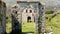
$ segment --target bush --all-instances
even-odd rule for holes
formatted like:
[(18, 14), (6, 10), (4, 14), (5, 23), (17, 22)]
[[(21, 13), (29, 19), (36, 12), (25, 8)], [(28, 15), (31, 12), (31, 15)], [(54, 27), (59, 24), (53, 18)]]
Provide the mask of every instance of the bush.
[(51, 14), (55, 12), (54, 10), (47, 10), (46, 9), (45, 14)]

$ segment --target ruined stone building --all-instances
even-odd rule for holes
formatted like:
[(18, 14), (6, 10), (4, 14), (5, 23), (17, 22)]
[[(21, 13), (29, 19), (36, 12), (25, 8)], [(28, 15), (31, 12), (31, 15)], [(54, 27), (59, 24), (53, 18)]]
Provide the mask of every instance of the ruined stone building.
[(5, 3), (0, 0), (0, 34), (4, 33), (5, 31), (6, 33), (6, 3)]
[[(38, 1), (32, 1), (34, 2), (30, 1), (29, 2), (27, 1), (17, 1), (17, 5), (16, 3), (13, 7), (12, 5), (11, 11), (12, 19), (12, 29), (13, 31), (17, 30), (18, 33), (18, 29), (21, 33), (22, 27), (22, 22), (35, 22), (35, 24), (36, 30), (34, 30), (38, 33), (36, 34), (44, 34), (45, 30), (44, 27), (45, 29), (44, 25), (45, 27), (44, 22), (44, 13), (45, 15), (44, 10), (44, 6)], [(17, 27), (18, 27), (18, 28), (17, 29)]]
[[(17, 4), (12, 7), (11, 10), (12, 22), (12, 31), (13, 33), (11, 34), (15, 33), (13, 34), (18, 34), (15, 32), (21, 32), (22, 28), (22, 22), (35, 22), (36, 32), (39, 34), (44, 34), (45, 30), (44, 32), (44, 10), (42, 9), (44, 9), (41, 3), (36, 1), (32, 2), (33, 1), (27, 2), (29, 1), (17, 1)], [(5, 31), (6, 33), (6, 4), (0, 0), (0, 34), (4, 33)]]
[[(15, 4), (12, 8), (12, 13), (16, 12), (14, 13), (17, 14), (18, 19), (20, 14), (19, 12), (23, 13), (22, 14), (21, 17), (22, 15), (22, 22), (35, 22), (35, 17), (38, 16), (38, 6), (37, 2), (27, 2), (29, 3), (25, 2), (19, 2), (18, 0), (17, 4)], [(16, 8), (16, 9), (15, 10), (15, 8)]]

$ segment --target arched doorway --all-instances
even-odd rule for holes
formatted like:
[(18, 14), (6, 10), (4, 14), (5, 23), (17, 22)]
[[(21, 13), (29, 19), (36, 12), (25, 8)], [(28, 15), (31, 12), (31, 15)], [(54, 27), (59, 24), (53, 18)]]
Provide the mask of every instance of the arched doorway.
[[(40, 33), (43, 34), (44, 33), (44, 10), (41, 9), (43, 7), (43, 5), (42, 6), (40, 2), (21, 2), (21, 1), (16, 2), (20, 5), (20, 6), (17, 7), (22, 7), (17, 9), (21, 9), (21, 10), (18, 10), (19, 13), (18, 15), (18, 19), (17, 20), (19, 21), (19, 26), (18, 26), (20, 30), (22, 30), (21, 32), (24, 32), (25, 33), (25, 30), (26, 32), (30, 33), (30, 32), (34, 32), (33, 30), (34, 30), (34, 28), (35, 28), (35, 32), (36, 32), (36, 34), (40, 34)], [(25, 23), (22, 24), (22, 21), (23, 19), (22, 19), (22, 16), (23, 14), (25, 15), (25, 13), (22, 14), (23, 9), (27, 8), (28, 9), (31, 8), (34, 9), (33, 11), (30, 11), (30, 14), (31, 14), (31, 12), (34, 12), (35, 9), (36, 9), (37, 12), (37, 14), (34, 13), (35, 14), (35, 26), (33, 26), (33, 23), (31, 24), (31, 23), (29, 23), (27, 24), (27, 23), (25, 24)], [(27, 22), (31, 22), (32, 21), (32, 18), (31, 15), (28, 15), (26, 14), (27, 16), (25, 16), (25, 17), (27, 17), (26, 19), (23, 20), (26, 20)], [(14, 19), (12, 17), (13, 21), (12, 20), (13, 24), (15, 23), (15, 19)], [(31, 30), (31, 31), (27, 31), (26, 29)], [(28, 28), (27, 27), (25, 27), (25, 25), (27, 26), (29, 26)], [(27, 6), (32, 6), (32, 7), (27, 7)], [(36, 8), (33, 7), (36, 5)], [(14, 13), (12, 13), (14, 17)], [(23, 27), (24, 29), (22, 30)], [(14, 27), (14, 25), (12, 27)], [(22, 3), (22, 4), (19, 4)], [(26, 11), (27, 14), (27, 11)], [(24, 16), (23, 17), (24, 18)], [(22, 25), (24, 25), (22, 26)], [(24, 7), (23, 7), (24, 6)], [(25, 6), (26, 6), (26, 7)], [(15, 10), (16, 10), (16, 9)], [(24, 10), (25, 11), (25, 10)], [(27, 16), (28, 16), (28, 17)], [(30, 25), (30, 26), (29, 25)], [(20, 26), (20, 27), (19, 27)], [(33, 27), (32, 27), (33, 26)], [(34, 27), (34, 28), (33, 28)], [(36, 27), (36, 28), (35, 27)]]
[(31, 22), (31, 17), (29, 15), (27, 18), (27, 22)]

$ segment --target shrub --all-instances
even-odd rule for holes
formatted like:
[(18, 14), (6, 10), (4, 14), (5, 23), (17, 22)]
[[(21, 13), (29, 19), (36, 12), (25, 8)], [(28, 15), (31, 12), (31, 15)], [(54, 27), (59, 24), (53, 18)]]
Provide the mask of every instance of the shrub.
[(51, 14), (55, 12), (54, 10), (47, 10), (46, 9), (45, 14)]

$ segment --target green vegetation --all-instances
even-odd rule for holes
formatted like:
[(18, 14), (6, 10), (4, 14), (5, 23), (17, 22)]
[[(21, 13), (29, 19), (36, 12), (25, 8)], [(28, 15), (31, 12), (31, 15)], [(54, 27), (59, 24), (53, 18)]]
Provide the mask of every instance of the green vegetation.
[[(60, 34), (60, 14), (58, 14), (53, 18), (52, 18), (50, 22), (49, 19), (51, 14), (46, 14), (47, 17), (46, 22), (46, 32), (51, 32), (51, 31), (55, 34)], [(34, 33), (35, 31), (35, 23), (31, 22), (32, 23), (29, 22), (27, 23), (22, 23), (22, 30), (23, 34), (28, 33)], [(11, 21), (7, 20), (8, 23), (6, 24), (7, 26), (7, 30), (6, 28), (7, 33), (11, 32)]]
[[(46, 21), (46, 25), (47, 33), (49, 31), (53, 31), (54, 33), (55, 34), (60, 34), (60, 14), (58, 14), (50, 21), (49, 22), (47, 18)], [(35, 24), (33, 23), (22, 23), (22, 32), (35, 32)], [(7, 29), (6, 29), (8, 33), (11, 32), (11, 23), (8, 22), (6, 25), (7, 25)], [(52, 26), (52, 30), (51, 28)]]
[[(51, 21), (46, 20), (46, 29), (48, 29), (49, 28), (49, 30), (48, 31), (51, 31), (52, 30), (54, 34), (60, 34), (60, 14), (57, 14)], [(50, 29), (51, 28), (51, 29)]]
[[(27, 23), (22, 23), (22, 32), (25, 33), (34, 33), (35, 31), (35, 23), (31, 22), (32, 23), (29, 22)], [(12, 29), (11, 28), (11, 23), (7, 23), (6, 26), (7, 26), (6, 31), (8, 33), (10, 33)]]
[(12, 31), (12, 23), (11, 18), (10, 18), (6, 20), (6, 32), (9, 33)]
[(30, 33), (34, 33), (35, 31), (35, 23), (31, 22), (32, 23), (29, 22), (27, 23), (22, 23), (22, 32)]
[(35, 27), (34, 25), (36, 24), (32, 23), (22, 23), (22, 32), (34, 32), (34, 28), (35, 30), (34, 26)]
[(47, 10), (46, 9), (45, 14), (51, 14), (55, 12), (55, 10)]

